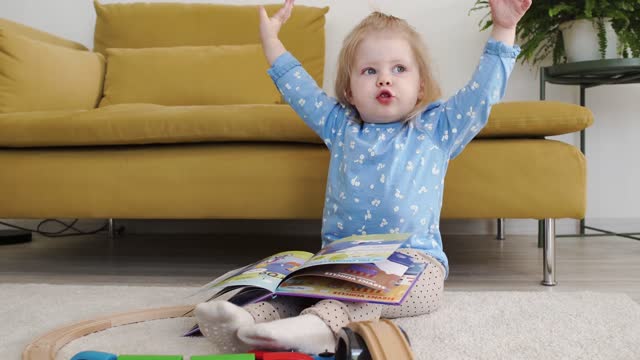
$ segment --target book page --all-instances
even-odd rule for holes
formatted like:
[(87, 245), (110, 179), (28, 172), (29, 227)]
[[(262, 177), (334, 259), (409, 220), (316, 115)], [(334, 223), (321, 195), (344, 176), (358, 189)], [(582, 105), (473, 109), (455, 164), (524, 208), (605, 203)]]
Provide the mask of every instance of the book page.
[(276, 294), (279, 295), (309, 297), (342, 300), (360, 302), (368, 302), (386, 304), (398, 304), (402, 303), (417, 279), (427, 266), (425, 263), (415, 263), (406, 272), (402, 277), (390, 286), (389, 290), (387, 291), (353, 283), (339, 279), (315, 276), (304, 276), (288, 278), (277, 287)]
[(375, 263), (383, 261), (387, 259), (409, 238), (410, 234), (403, 233), (401, 234), (380, 234), (360, 236), (356, 235), (335, 241), (323, 248), (304, 264), (300, 269), (307, 268), (313, 266), (329, 264), (364, 263)]
[(201, 290), (206, 291), (212, 290), (217, 292), (227, 287), (248, 286), (253, 286), (262, 288), (274, 292), (281, 280), (294, 271), (313, 256), (312, 253), (301, 251), (288, 251), (276, 254), (241, 269), (225, 277), (219, 278), (210, 283), (205, 285)]
[[(368, 263), (358, 264), (332, 264), (307, 268), (296, 272), (289, 278), (296, 278), (304, 276), (316, 276), (327, 277), (346, 281), (384, 291), (390, 290), (406, 271), (408, 266), (385, 260), (385, 261), (373, 264)], [(310, 278), (309, 281), (314, 281)]]

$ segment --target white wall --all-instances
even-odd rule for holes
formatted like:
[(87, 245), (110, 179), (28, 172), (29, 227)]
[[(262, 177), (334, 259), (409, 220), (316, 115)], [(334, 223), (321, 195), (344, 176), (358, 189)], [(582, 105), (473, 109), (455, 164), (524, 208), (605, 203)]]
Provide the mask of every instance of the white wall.
[[(422, 33), (432, 53), (435, 68), (446, 96), (465, 84), (478, 61), (478, 57), (488, 36), (488, 31), (480, 33), (477, 26), (482, 14), (477, 12), (468, 16), (468, 10), (473, 4), (474, 0), (454, 1), (430, 0), (355, 0), (343, 1), (297, 0), (298, 4), (330, 7), (326, 25), (326, 52), (325, 89), (331, 94), (335, 75), (335, 63), (342, 39), (351, 28), (372, 10), (370, 3), (375, 3), (381, 9), (406, 19)], [(635, 230), (640, 231), (640, 167), (638, 139), (640, 135), (639, 107), (640, 85), (609, 86), (587, 90), (587, 104), (594, 113), (596, 122), (587, 132), (588, 182), (588, 217), (599, 223), (633, 223), (638, 225)], [(0, 5), (0, 16), (80, 42), (91, 48), (95, 15), (91, 0), (1, 0)], [(537, 100), (539, 95), (538, 71), (530, 66), (518, 64), (512, 75), (505, 100)], [(476, 232), (493, 231), (493, 222), (456, 222), (445, 223), (442, 230), (456, 232)], [(547, 85), (547, 99), (577, 103), (579, 94), (576, 87)], [(508, 221), (507, 232), (533, 232), (537, 229), (534, 221)], [(278, 1), (215, 0), (210, 1), (191, 1), (239, 4), (273, 3)], [(578, 133), (557, 137), (557, 139), (578, 145)], [(572, 231), (574, 222), (565, 222), (558, 227)], [(103, 0), (106, 4), (114, 0)]]

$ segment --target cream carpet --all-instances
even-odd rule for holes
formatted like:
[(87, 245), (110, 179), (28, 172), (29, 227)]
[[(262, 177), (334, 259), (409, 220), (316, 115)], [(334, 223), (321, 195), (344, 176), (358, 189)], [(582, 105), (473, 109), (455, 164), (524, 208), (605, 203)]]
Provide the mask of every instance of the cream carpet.
[[(445, 302), (439, 310), (431, 315), (396, 320), (408, 333), (418, 359), (640, 359), (640, 306), (624, 294), (584, 292), (561, 292), (556, 290), (535, 292), (445, 292)], [(154, 287), (43, 285), (35, 284), (19, 285), (3, 283), (0, 287), (0, 352), (2, 360), (19, 360), (24, 347), (36, 337), (59, 326), (118, 312), (145, 308), (194, 303), (197, 299), (187, 297), (196, 288)], [(192, 326), (193, 319), (180, 318), (154, 321), (116, 328), (87, 336), (64, 347), (58, 355), (58, 360), (67, 360), (78, 351), (89, 350), (105, 351), (119, 354), (176, 354), (189, 355), (215, 353), (215, 349), (205, 339), (180, 337), (181, 332)]]

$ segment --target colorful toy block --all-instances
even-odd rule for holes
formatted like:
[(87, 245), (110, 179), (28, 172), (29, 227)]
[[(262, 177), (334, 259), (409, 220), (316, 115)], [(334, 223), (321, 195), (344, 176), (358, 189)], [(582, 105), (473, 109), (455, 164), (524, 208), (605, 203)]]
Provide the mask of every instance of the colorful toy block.
[(73, 360), (117, 360), (117, 355), (109, 353), (104, 352), (92, 351), (84, 351), (75, 355), (70, 359)]
[(119, 355), (117, 359), (120, 360), (183, 360), (183, 356), (181, 355)]
[(295, 352), (277, 352), (255, 351), (251, 351), (255, 354), (256, 360), (315, 360), (311, 356), (306, 354)]
[[(195, 355), (190, 357), (191, 360), (334, 360), (333, 354), (327, 353), (315, 355), (311, 355), (295, 352), (276, 352), (252, 351), (251, 353), (241, 354), (205, 355)], [(183, 356), (179, 355), (119, 355), (104, 352), (92, 351), (83, 351), (72, 357), (71, 360), (183, 360)]]
[(256, 360), (255, 354), (228, 354), (224, 355), (199, 355), (190, 357), (191, 360)]

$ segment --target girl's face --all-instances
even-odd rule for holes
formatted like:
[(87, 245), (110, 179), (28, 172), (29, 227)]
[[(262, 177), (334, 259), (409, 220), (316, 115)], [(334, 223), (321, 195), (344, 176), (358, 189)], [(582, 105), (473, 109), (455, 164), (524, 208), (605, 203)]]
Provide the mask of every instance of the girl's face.
[(363, 121), (370, 123), (388, 123), (404, 120), (413, 109), (423, 94), (418, 65), (410, 45), (402, 34), (388, 31), (386, 32), (374, 32), (367, 34), (356, 49), (354, 65), (350, 75), (350, 90), (346, 95), (352, 105), (356, 107)]

